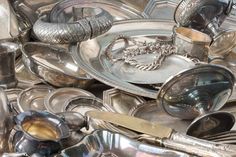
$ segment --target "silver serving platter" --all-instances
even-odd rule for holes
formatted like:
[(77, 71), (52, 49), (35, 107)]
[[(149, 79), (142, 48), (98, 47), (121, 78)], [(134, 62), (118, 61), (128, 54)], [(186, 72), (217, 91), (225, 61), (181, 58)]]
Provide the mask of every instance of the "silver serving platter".
[(66, 102), (72, 98), (79, 96), (87, 96), (96, 97), (93, 94), (87, 91), (77, 88), (60, 88), (48, 94), (45, 98), (45, 99), (44, 103), (47, 110), (53, 113), (55, 113), (62, 112)]
[(53, 88), (48, 86), (40, 85), (42, 86), (34, 86), (24, 90), (20, 93), (17, 99), (17, 104), (20, 111), (21, 112), (29, 111), (30, 110), (41, 111), (45, 111), (46, 109), (45, 105), (44, 104), (44, 100), (47, 94), (48, 94), (53, 91)]
[(187, 157), (190, 156), (186, 154), (181, 152), (176, 151), (158, 147), (156, 147), (136, 141), (125, 136), (117, 133), (113, 133), (109, 131), (103, 130), (96, 130), (98, 131), (94, 131), (91, 135), (86, 136), (83, 140), (76, 145), (63, 150), (57, 157), (69, 157), (67, 156), (74, 157), (158, 157)]
[(175, 129), (177, 131), (185, 133), (188, 126), (191, 122), (192, 121), (184, 121), (166, 114), (165, 112), (160, 105), (158, 105), (156, 101), (151, 101), (144, 103), (139, 105), (139, 106), (134, 107), (130, 110), (129, 115), (132, 116), (147, 120), (156, 123), (161, 124), (168, 127)]
[(103, 92), (103, 103), (108, 105), (112, 107), (113, 108), (115, 112), (123, 114), (128, 114), (130, 110), (130, 109), (143, 103), (147, 101), (143, 98), (139, 96), (119, 90), (119, 89), (112, 88), (112, 89), (107, 90)]
[[(179, 71), (192, 67), (195, 64), (190, 60), (181, 56), (172, 55), (172, 63), (168, 62), (170, 65), (163, 66), (164, 68), (170, 66), (172, 68), (166, 68), (171, 71), (163, 71), (159, 74), (157, 69), (154, 77), (154, 71), (142, 71), (142, 76), (139, 70), (133, 68), (133, 67), (126, 71), (126, 67), (118, 66), (124, 72), (122, 76), (117, 76), (117, 71), (111, 71), (111, 69), (118, 69), (116, 65), (111, 63), (104, 54), (104, 51), (114, 38), (121, 34), (131, 36), (136, 39), (142, 40), (153, 41), (155, 36), (171, 36), (174, 23), (169, 21), (160, 21), (141, 19), (139, 20), (131, 20), (116, 22), (110, 30), (106, 33), (94, 39), (83, 42), (76, 47), (72, 47), (72, 55), (75, 60), (80, 66), (80, 67), (96, 79), (106, 84), (119, 89), (138, 95), (152, 98), (156, 98), (157, 91), (149, 88), (143, 88), (133, 84), (126, 82), (127, 80), (122, 77), (125, 76), (129, 76), (129, 79), (135, 78), (141, 76), (138, 83), (148, 84), (153, 83), (161, 83), (170, 76), (175, 74)], [(163, 80), (152, 81), (157, 76)], [(124, 43), (119, 43), (120, 47)], [(180, 64), (180, 68), (173, 69), (179, 66)], [(135, 82), (130, 80), (128, 81)], [(119, 62), (116, 63), (119, 64)], [(182, 66), (185, 65), (185, 67)], [(148, 80), (151, 79), (151, 81)]]
[(131, 6), (124, 3), (120, 1), (114, 0), (115, 1), (107, 0), (102, 0), (104, 1), (96, 0), (91, 1), (89, 0), (70, 0), (69, 2), (67, 1), (61, 1), (63, 2), (57, 4), (51, 11), (50, 14), (50, 21), (54, 21), (61, 22), (61, 18), (62, 19), (69, 17), (67, 16), (72, 17), (70, 14), (72, 14), (72, 8), (94, 7), (98, 7), (103, 9), (109, 12), (113, 17), (114, 21), (124, 20), (131, 19), (137, 19), (147, 17), (146, 14), (141, 14), (143, 13), (138, 10), (137, 10)]

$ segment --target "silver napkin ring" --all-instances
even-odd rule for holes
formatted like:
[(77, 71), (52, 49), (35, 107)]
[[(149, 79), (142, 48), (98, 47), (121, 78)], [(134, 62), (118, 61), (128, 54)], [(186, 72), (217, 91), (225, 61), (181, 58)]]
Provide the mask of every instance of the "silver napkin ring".
[(77, 21), (73, 22), (61, 23), (54, 23), (48, 22), (48, 18), (45, 15), (39, 18), (35, 23), (33, 27), (33, 30), (36, 36), (40, 41), (52, 43), (58, 43), (62, 44), (73, 43), (84, 41), (98, 36), (106, 32), (112, 27), (113, 21), (113, 17), (106, 11), (100, 8), (90, 8), (89, 6), (89, 9), (99, 9), (98, 15), (86, 17), (82, 18)]

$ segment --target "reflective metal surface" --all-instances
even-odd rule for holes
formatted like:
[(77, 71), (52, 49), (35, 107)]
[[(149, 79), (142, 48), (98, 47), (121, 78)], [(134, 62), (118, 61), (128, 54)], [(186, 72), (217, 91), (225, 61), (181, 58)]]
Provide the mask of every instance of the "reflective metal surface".
[[(94, 38), (106, 32), (111, 28), (113, 23), (113, 19), (111, 15), (106, 11), (100, 8), (92, 7), (74, 8), (73, 6), (73, 11), (71, 17), (65, 17), (63, 21), (49, 21), (47, 15), (39, 17), (37, 21), (34, 23), (33, 28), (34, 33), (39, 40), (44, 42), (53, 43), (58, 43), (62, 44), (75, 43), (83, 41)], [(68, 3), (71, 1), (67, 1)]]
[(233, 47), (235, 47), (236, 36), (236, 32), (233, 30), (224, 30), (220, 27), (221, 25), (229, 14), (232, 8), (233, 2), (232, 0), (222, 0), (224, 1), (219, 0), (215, 1), (203, 0), (198, 0), (194, 1), (190, 0), (182, 0), (177, 7), (175, 11), (175, 15), (174, 18), (176, 22), (177, 23), (182, 26), (189, 27), (193, 28), (198, 30), (207, 32), (213, 38), (213, 42), (210, 48), (211, 48), (211, 55), (224, 55), (231, 51)]
[(3, 0), (1, 0), (0, 3), (0, 24), (1, 22), (0, 31), (0, 39), (12, 38), (16, 37), (20, 34), (18, 29), (19, 27), (17, 19), (13, 9), (9, 1)]
[[(208, 113), (207, 112), (219, 110), (227, 101), (231, 94), (233, 89), (235, 79), (232, 73), (227, 69), (221, 66), (211, 65), (200, 65), (193, 68), (180, 73), (173, 77), (168, 80), (161, 88), (159, 92), (157, 97), (158, 101), (165, 111), (172, 116), (177, 117), (183, 119), (192, 119), (200, 115), (201, 116), (194, 120), (188, 128), (187, 134), (198, 137), (199, 136), (203, 136), (215, 132), (226, 131), (232, 128), (235, 120), (233, 116), (229, 113), (222, 112)], [(222, 117), (226, 117), (223, 120)]]
[(0, 120), (0, 154), (1, 154), (8, 151), (8, 140), (10, 133), (11, 128), (12, 130), (13, 125), (12, 118), (11, 120), (10, 113), (8, 104), (8, 100), (6, 94), (2, 88), (0, 88)]
[(15, 74), (15, 57), (17, 49), (14, 43), (11, 43), (5, 42), (4, 41), (0, 43), (0, 64), (0, 86), (7, 88), (11, 88), (16, 86), (17, 82)]
[(189, 26), (198, 30), (205, 28), (209, 23), (213, 22), (217, 22), (218, 26), (222, 24), (226, 17), (229, 13), (231, 9), (232, 4), (232, 0), (183, 0), (181, 1), (180, 1), (175, 11), (174, 20), (179, 24), (182, 26)]
[(17, 104), (20, 111), (21, 112), (32, 110), (39, 111), (45, 111), (46, 109), (45, 105), (44, 104), (44, 100), (46, 96), (47, 95), (54, 90), (53, 88), (48, 86), (43, 86), (43, 85), (41, 86), (34, 86), (24, 90), (20, 93), (17, 99)]
[(76, 157), (78, 156), (83, 157), (87, 156), (94, 157), (104, 156), (103, 157), (107, 156), (114, 157), (122, 157), (120, 156), (133, 157), (145, 156), (152, 157), (160, 156), (182, 157), (186, 157), (190, 155), (184, 153), (167, 149), (153, 146), (141, 143), (137, 141), (131, 139), (123, 135), (117, 133), (113, 133), (108, 131), (102, 130), (98, 130), (94, 132), (93, 133), (93, 134), (86, 136), (81, 142), (74, 146), (66, 149), (61, 152), (62, 153), (56, 156), (60, 157), (60, 156), (64, 157), (68, 156), (72, 157)]
[(16, 77), (19, 82), (25, 84), (34, 85), (38, 84), (42, 82), (42, 80), (41, 80), (26, 68), (22, 61), (22, 59), (20, 59), (16, 61), (15, 69), (16, 73)]
[(114, 89), (110, 89), (103, 92), (103, 103), (108, 105), (112, 107), (110, 108), (113, 108), (115, 112), (124, 114), (128, 114), (130, 110), (134, 107), (139, 106), (141, 104), (146, 102), (146, 100), (141, 97), (137, 96), (133, 94), (128, 93), (124, 91), (122, 91), (118, 89), (112, 88)]
[(206, 65), (200, 65), (193, 68), (180, 73), (175, 76), (171, 78), (162, 86), (157, 98), (159, 102), (163, 107), (166, 112), (171, 115), (183, 119), (192, 119), (199, 115), (200, 110), (209, 111), (218, 110), (225, 104), (232, 92), (233, 87), (235, 79), (232, 73), (227, 69), (221, 66), (214, 65), (210, 65), (204, 64)]
[(149, 102), (144, 102), (144, 103), (134, 107), (131, 109), (128, 115), (143, 119), (154, 123), (161, 124), (168, 127), (173, 128), (177, 131), (183, 133), (185, 133), (191, 121), (181, 120), (177, 118), (171, 116), (165, 113), (165, 112), (160, 105), (155, 101), (147, 101)]
[(33, 153), (38, 153), (43, 156), (48, 156), (58, 152), (61, 148), (60, 140), (69, 137), (69, 129), (67, 125), (65, 125), (63, 121), (56, 116), (47, 112), (46, 112), (27, 111), (29, 112), (24, 112), (18, 115), (17, 116), (15, 120), (19, 128), (15, 134), (13, 138), (13, 146), (15, 151), (23, 153), (24, 152), (30, 155), (35, 154)]
[(17, 104), (17, 99), (19, 95), (22, 91), (24, 89), (16, 88), (13, 88), (4, 90), (5, 91), (9, 102), (10, 108), (13, 113), (13, 114), (17, 115), (16, 114), (20, 113), (20, 111)]
[[(116, 75), (120, 69), (120, 74), (124, 75), (129, 76), (134, 79), (138, 76), (142, 76), (145, 78), (139, 79), (144, 83), (153, 82), (151, 83), (163, 82), (165, 77), (166, 78), (180, 71), (191, 67), (195, 64), (188, 59), (181, 56), (173, 56), (169, 57), (169, 62), (162, 66), (165, 70), (159, 69), (163, 72), (157, 73), (160, 71), (141, 71), (142, 73), (138, 70), (130, 67), (121, 63), (124, 66), (116, 66), (112, 65), (104, 55), (104, 51), (110, 43), (116, 36), (121, 34), (129, 36), (142, 41), (147, 40), (149, 41), (154, 39), (154, 37), (159, 36), (171, 37), (172, 30), (174, 23), (165, 21), (145, 20), (133, 20), (118, 22), (116, 22), (109, 32), (99, 37), (92, 40), (86, 41), (80, 44), (78, 48), (74, 47), (72, 49), (72, 55), (75, 60), (80, 66), (83, 69), (96, 79), (106, 84), (119, 89), (138, 95), (152, 98), (156, 98), (157, 91), (147, 88), (140, 87), (134, 84), (131, 84), (125, 81)], [(111, 67), (117, 67), (116, 73), (110, 71)], [(124, 44), (120, 41), (119, 46), (121, 46)], [(165, 67), (170, 67), (166, 69)]]
[(174, 43), (177, 48), (177, 53), (183, 55), (187, 55), (193, 58), (199, 59), (199, 60), (204, 62), (208, 62), (208, 56), (209, 48), (211, 41), (211, 37), (206, 34), (196, 30), (184, 27), (175, 27), (174, 30)]
[(79, 96), (87, 96), (96, 97), (93, 94), (87, 91), (81, 89), (75, 88), (59, 88), (54, 91), (46, 96), (45, 99), (44, 103), (48, 111), (52, 112), (53, 113), (63, 112), (63, 108), (66, 104), (65, 103), (72, 98)]
[(39, 43), (26, 43), (23, 47), (23, 55), (22, 57), (24, 65), (32, 72), (49, 83), (55, 86), (64, 86), (62, 87), (69, 86), (73, 86), (86, 87), (94, 80), (83, 71), (78, 66), (67, 52), (66, 49), (60, 48), (49, 44)]
[(69, 1), (63, 1), (60, 3), (59, 3), (51, 10), (50, 15), (50, 21), (57, 22), (61, 22), (63, 21), (61, 20), (68, 19), (68, 16), (71, 17), (72, 11), (74, 8), (93, 7), (95, 6), (103, 9), (110, 13), (113, 17), (114, 21), (130, 19), (133, 19), (146, 17), (145, 14), (141, 14), (141, 12), (122, 2), (117, 0), (112, 1), (110, 0), (102, 0), (104, 1), (95, 0), (91, 1), (87, 0), (71, 0)]

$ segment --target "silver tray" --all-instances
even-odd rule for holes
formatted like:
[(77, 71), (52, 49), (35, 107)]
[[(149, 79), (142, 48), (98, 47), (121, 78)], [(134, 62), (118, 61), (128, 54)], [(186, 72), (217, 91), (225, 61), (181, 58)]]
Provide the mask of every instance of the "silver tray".
[(156, 101), (151, 101), (142, 104), (135, 107), (130, 110), (129, 115), (137, 117), (143, 119), (163, 125), (174, 129), (177, 131), (185, 133), (188, 126), (191, 122), (192, 121), (187, 121), (181, 120), (177, 118), (171, 116), (166, 113), (165, 112), (161, 107), (162, 106), (158, 105)]
[(79, 96), (87, 96), (96, 97), (93, 94), (87, 91), (77, 88), (59, 88), (61, 89), (56, 89), (56, 90), (47, 95), (44, 102), (47, 109), (49, 111), (53, 113), (55, 113), (62, 112), (66, 102), (70, 99)]
[(139, 96), (119, 90), (119, 89), (112, 88), (112, 89), (107, 90), (103, 92), (103, 103), (108, 105), (112, 107), (113, 108), (115, 112), (123, 114), (128, 114), (130, 110), (130, 109), (143, 103), (147, 101), (143, 98)]
[(137, 10), (131, 6), (120, 1), (114, 0), (115, 1), (107, 0), (102, 0), (104, 1), (96, 0), (92, 0), (94, 1), (88, 0), (71, 0), (70, 3), (66, 2), (66, 1), (59, 3), (56, 5), (55, 6), (50, 13), (50, 21), (60, 21), (60, 18), (64, 16), (64, 17), (72, 13), (72, 5), (74, 8), (93, 7), (98, 7), (103, 9), (107, 11), (113, 16), (114, 20), (115, 21), (131, 19), (138, 19), (146, 17), (147, 18), (148, 16), (144, 13), (140, 12), (142, 11)]
[(44, 103), (44, 99), (46, 96), (48, 94), (53, 91), (53, 88), (52, 88), (48, 86), (40, 85), (42, 86), (34, 86), (30, 88), (23, 90), (19, 95), (17, 99), (17, 104), (20, 111), (21, 112), (27, 111), (31, 110), (42, 111), (46, 110)]
[[(112, 73), (108, 67), (112, 65), (110, 61), (108, 61), (104, 55), (104, 51), (106, 48), (116, 36), (121, 34), (134, 37), (140, 40), (153, 40), (154, 36), (167, 36), (167, 37), (171, 36), (174, 23), (169, 21), (159, 21), (143, 19), (138, 20), (131, 20), (116, 22), (111, 29), (111, 30), (106, 33), (105, 34), (94, 39), (83, 42), (77, 47), (73, 46), (71, 52), (73, 57), (80, 67), (96, 79), (106, 84), (119, 89), (138, 95), (152, 98), (156, 98), (157, 91), (149, 88), (143, 88), (133, 84), (127, 82), (123, 80), (115, 74), (116, 72)], [(179, 62), (183, 61), (186, 65), (182, 68), (187, 68), (193, 66), (193, 62), (186, 58), (180, 56), (177, 63), (179, 66)], [(160, 73), (162, 77), (167, 79), (170, 73), (176, 74), (178, 70), (182, 70), (177, 68), (175, 72), (173, 70)], [(150, 72), (145, 73), (146, 79), (142, 83), (146, 84), (152, 81), (145, 81), (149, 78), (155, 77)], [(171, 63), (172, 67), (176, 66), (175, 63)], [(131, 76), (134, 78), (136, 77), (133, 72)], [(159, 83), (163, 81), (160, 80), (155, 83)], [(127, 73), (132, 72), (131, 70)], [(168, 74), (165, 76), (163, 75)], [(124, 68), (125, 67), (119, 67)]]
[(68, 148), (62, 151), (57, 157), (69, 157), (67, 156), (74, 157), (168, 157), (190, 157), (187, 154), (180, 152), (163, 148), (151, 146), (152, 145), (145, 144), (129, 138), (123, 135), (117, 133), (113, 133), (105, 130), (98, 130), (94, 132), (93, 133), (93, 134), (87, 136), (80, 142), (76, 145)]

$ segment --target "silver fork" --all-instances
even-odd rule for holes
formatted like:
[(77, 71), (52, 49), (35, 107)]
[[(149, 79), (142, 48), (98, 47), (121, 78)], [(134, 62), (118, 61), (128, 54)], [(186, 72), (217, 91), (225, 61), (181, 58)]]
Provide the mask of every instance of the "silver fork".
[(203, 139), (211, 141), (218, 142), (224, 144), (236, 144), (236, 130), (232, 130), (228, 131), (216, 134), (203, 137)]

